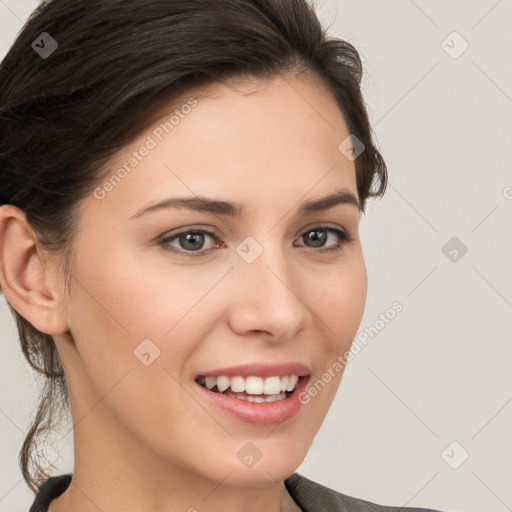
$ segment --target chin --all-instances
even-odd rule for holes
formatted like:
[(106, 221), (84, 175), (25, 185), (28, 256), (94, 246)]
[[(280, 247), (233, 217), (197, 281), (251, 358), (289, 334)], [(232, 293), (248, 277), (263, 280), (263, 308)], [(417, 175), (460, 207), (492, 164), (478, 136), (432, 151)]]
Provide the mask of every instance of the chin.
[(289, 450), (281, 454), (279, 450), (266, 449), (268, 450), (262, 450), (261, 458), (255, 462), (250, 467), (238, 462), (238, 458), (235, 464), (227, 465), (225, 474), (231, 473), (225, 482), (233, 485), (248, 486), (273, 484), (284, 480), (293, 474), (298, 468), (305, 457), (305, 453), (296, 453), (290, 454)]

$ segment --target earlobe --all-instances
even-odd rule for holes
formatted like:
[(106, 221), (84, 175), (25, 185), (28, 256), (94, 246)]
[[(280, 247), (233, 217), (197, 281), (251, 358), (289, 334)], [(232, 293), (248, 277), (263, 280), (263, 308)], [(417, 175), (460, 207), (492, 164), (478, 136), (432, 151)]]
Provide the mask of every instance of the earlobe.
[(16, 311), (38, 330), (47, 334), (61, 334), (69, 329), (59, 301), (59, 296), (56, 284), (51, 282), (50, 277), (52, 269), (41, 251), (36, 244), (35, 236), (29, 225), (24, 212), (13, 205), (2, 205), (0, 209), (0, 283), (3, 292), (9, 302)]

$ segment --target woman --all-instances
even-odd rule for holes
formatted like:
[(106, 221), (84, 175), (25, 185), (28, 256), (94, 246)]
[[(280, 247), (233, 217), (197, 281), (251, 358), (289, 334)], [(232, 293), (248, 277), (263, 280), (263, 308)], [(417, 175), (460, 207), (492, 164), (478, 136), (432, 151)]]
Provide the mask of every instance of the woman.
[[(349, 350), (363, 315), (368, 283), (357, 223), (368, 199), (384, 195), (387, 168), (374, 143), (360, 87), (362, 68), (358, 52), (347, 42), (327, 37), (313, 10), (304, 0), (76, 0), (53, 0), (42, 5), (29, 20), (1, 65), (0, 122), (0, 284), (17, 322), (22, 348), (28, 362), (46, 378), (36, 419), (22, 447), (20, 461), (26, 482), (36, 494), (31, 511), (197, 511), (397, 510), (343, 495), (295, 473), (328, 411), (343, 375), (342, 355)], [(60, 408), (73, 414), (74, 473), (49, 478), (34, 456), (41, 433), (55, 426)]]

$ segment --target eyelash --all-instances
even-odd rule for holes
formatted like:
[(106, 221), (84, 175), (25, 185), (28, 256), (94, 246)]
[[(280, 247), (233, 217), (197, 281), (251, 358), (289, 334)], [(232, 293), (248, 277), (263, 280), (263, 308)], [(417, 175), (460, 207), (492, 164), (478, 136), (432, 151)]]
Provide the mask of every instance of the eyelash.
[[(168, 243), (173, 241), (179, 237), (179, 236), (191, 233), (198, 234), (205, 234), (210, 236), (217, 241), (219, 240), (215, 233), (211, 231), (203, 229), (188, 229), (164, 238), (159, 241), (159, 245), (165, 250), (179, 255), (185, 257), (193, 257), (202, 256), (215, 249), (214, 248), (198, 251), (192, 251), (172, 249), (168, 248)], [(321, 249), (317, 250), (313, 248), (309, 248), (312, 252), (328, 253), (341, 251), (345, 245), (353, 241), (353, 238), (345, 231), (329, 226), (317, 226), (304, 232), (300, 237), (301, 238), (306, 234), (313, 231), (319, 231), (323, 230), (338, 237), (338, 243), (336, 246), (325, 249)]]

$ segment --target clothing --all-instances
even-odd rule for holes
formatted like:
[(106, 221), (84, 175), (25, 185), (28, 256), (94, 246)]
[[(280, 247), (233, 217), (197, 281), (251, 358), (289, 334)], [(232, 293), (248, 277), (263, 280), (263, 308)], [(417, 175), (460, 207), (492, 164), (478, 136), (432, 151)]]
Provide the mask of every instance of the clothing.
[(399, 506), (384, 506), (360, 499), (348, 496), (317, 483), (297, 473), (295, 473), (285, 480), (285, 485), (294, 500), (304, 512), (442, 512), (437, 510), (422, 508), (410, 508)]
[[(304, 512), (441, 512), (430, 509), (394, 507), (383, 506), (342, 494), (315, 482), (297, 473), (295, 473), (284, 481), (287, 490), (293, 499)], [(70, 473), (49, 478), (41, 487), (31, 507), (29, 512), (47, 512), (51, 500), (57, 497), (65, 491), (71, 482), (72, 474)]]

